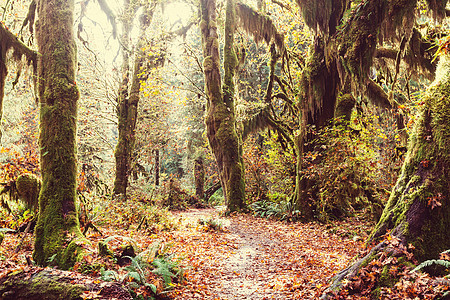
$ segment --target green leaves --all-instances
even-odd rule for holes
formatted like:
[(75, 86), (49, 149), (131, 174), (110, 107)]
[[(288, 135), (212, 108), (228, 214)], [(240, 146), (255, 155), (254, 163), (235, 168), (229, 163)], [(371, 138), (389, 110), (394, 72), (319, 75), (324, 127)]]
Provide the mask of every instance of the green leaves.
[(163, 279), (166, 285), (170, 285), (172, 283), (172, 279), (176, 277), (176, 275), (170, 271), (177, 268), (177, 264), (170, 260), (163, 257), (160, 257), (153, 260), (152, 264), (157, 268), (152, 271), (155, 274), (162, 276)]

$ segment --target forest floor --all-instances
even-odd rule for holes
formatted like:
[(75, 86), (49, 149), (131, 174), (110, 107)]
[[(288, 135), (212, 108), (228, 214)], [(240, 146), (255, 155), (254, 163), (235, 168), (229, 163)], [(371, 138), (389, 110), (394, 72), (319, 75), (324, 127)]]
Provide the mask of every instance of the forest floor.
[[(193, 209), (173, 213), (178, 226), (176, 230), (155, 232), (139, 229), (137, 225), (128, 227), (98, 226), (104, 235), (89, 231), (87, 237), (92, 243), (91, 254), (85, 257), (84, 266), (80, 265), (73, 268), (79, 272), (87, 270), (96, 282), (101, 274), (99, 266), (115, 272), (124, 284), (131, 282), (126, 277), (127, 268), (119, 265), (114, 260), (100, 256), (96, 246), (99, 241), (107, 239), (110, 247), (116, 253), (124, 243), (130, 241), (137, 246), (138, 253), (147, 253), (158, 240), (165, 249), (159, 248), (159, 252), (166, 252), (180, 258), (179, 263), (184, 269), (184, 282), (174, 283), (171, 289), (162, 293), (164, 299), (209, 299), (213, 300), (252, 299), (256, 300), (269, 299), (318, 299), (327, 287), (334, 274), (344, 269), (359, 255), (364, 254), (364, 242), (374, 224), (363, 217), (356, 216), (327, 224), (313, 223), (290, 223), (255, 217), (249, 214), (236, 214), (226, 217), (222, 217), (219, 210), (211, 208), (206, 209)], [(0, 277), (20, 268), (28, 268), (32, 255), (33, 235), (27, 235), (18, 254), (14, 250), (23, 234), (14, 234), (7, 234), (0, 246)], [(410, 295), (425, 291), (433, 299), (436, 287), (431, 284), (432, 280), (419, 275), (409, 279), (396, 287), (402, 295)], [(364, 286), (368, 286), (367, 293), (374, 284), (374, 279), (370, 272), (380, 272), (382, 264), (377, 262), (366, 275), (360, 277), (353, 285), (355, 291)], [(417, 281), (418, 276), (422, 277), (420, 286), (416, 286), (412, 292), (410, 282)], [(153, 282), (156, 275), (148, 271), (147, 282)], [(148, 291), (142, 286), (135, 291), (148, 295)], [(392, 290), (388, 288), (385, 293), (391, 296)], [(391, 299), (407, 299), (401, 296)], [(392, 270), (397, 270), (397, 266), (392, 266)], [(357, 299), (370, 299), (364, 296)], [(344, 299), (356, 299), (352, 296)]]
[[(363, 242), (369, 230), (369, 224), (356, 218), (327, 225), (316, 223), (290, 223), (258, 218), (248, 214), (239, 214), (221, 218), (219, 210), (208, 208), (173, 213), (179, 221), (178, 230), (150, 233), (130, 228), (126, 229), (99, 227), (104, 236), (94, 232), (87, 235), (93, 246), (108, 236), (116, 236), (129, 237), (141, 249), (146, 249), (157, 240), (171, 246), (169, 251), (182, 259), (181, 263), (185, 268), (185, 282), (177, 284), (166, 295), (174, 299), (317, 299), (326, 287), (334, 274), (345, 267), (355, 256), (363, 250)], [(33, 236), (28, 233), (19, 252), (15, 254), (14, 250), (19, 241), (19, 235), (8, 233), (0, 247), (0, 273), (6, 274), (12, 270), (25, 266), (32, 255)], [(102, 260), (95, 252), (91, 258), (87, 257), (87, 261), (93, 264)], [(209, 221), (218, 226), (201, 225), (199, 220)], [(109, 264), (107, 268), (114, 268), (114, 264)], [(117, 265), (116, 270), (120, 274)]]
[[(300, 223), (289, 223), (270, 220), (240, 214), (221, 219), (215, 209), (202, 209), (179, 213), (185, 221), (181, 229), (170, 234), (169, 240), (173, 241), (177, 252), (186, 257), (186, 262), (190, 267), (187, 272), (187, 284), (176, 288), (170, 295), (176, 299), (317, 299), (326, 287), (334, 273), (344, 268), (363, 248), (363, 241), (368, 231), (368, 224), (355, 218), (350, 221), (334, 223), (332, 226), (315, 223), (304, 224)], [(222, 223), (222, 230), (215, 230), (198, 226), (198, 219), (208, 219), (210, 218)]]

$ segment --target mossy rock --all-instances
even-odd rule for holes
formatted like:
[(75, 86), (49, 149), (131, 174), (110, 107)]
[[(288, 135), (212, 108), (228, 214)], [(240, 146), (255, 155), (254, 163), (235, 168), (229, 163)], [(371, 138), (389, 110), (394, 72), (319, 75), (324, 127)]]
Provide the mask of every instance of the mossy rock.
[(108, 247), (107, 243), (103, 241), (100, 241), (98, 244), (99, 251), (99, 255), (103, 257), (106, 256), (113, 257), (114, 255), (114, 254)]

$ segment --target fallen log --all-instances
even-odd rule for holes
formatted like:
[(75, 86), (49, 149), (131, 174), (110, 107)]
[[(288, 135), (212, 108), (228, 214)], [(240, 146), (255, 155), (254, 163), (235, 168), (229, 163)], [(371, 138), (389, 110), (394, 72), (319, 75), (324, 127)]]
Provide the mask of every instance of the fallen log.
[(130, 294), (126, 288), (117, 283), (107, 282), (74, 272), (64, 271), (49, 268), (31, 267), (23, 267), (15, 270), (0, 273), (0, 299), (5, 300), (42, 300), (40, 299), (53, 300), (61, 299), (68, 300), (95, 299), (106, 299), (131, 300), (132, 298)]

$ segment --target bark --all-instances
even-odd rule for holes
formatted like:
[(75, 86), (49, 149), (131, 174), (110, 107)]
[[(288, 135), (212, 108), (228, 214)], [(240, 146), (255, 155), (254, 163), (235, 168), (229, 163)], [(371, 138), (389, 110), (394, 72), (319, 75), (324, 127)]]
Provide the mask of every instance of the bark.
[(428, 90), (424, 98), (425, 104), (417, 120), (409, 141), (407, 154), (398, 180), (392, 191), (388, 202), (377, 225), (369, 238), (369, 242), (379, 241), (378, 245), (373, 248), (368, 255), (337, 275), (332, 285), (324, 294), (323, 299), (327, 299), (332, 290), (340, 287), (342, 281), (356, 276), (361, 266), (366, 265), (382, 250), (395, 254), (395, 250), (389, 250), (389, 243), (381, 240), (383, 236), (389, 235), (391, 240), (399, 240), (397, 247), (412, 249), (415, 257), (419, 262), (439, 257), (440, 253), (450, 248), (449, 232), (450, 228), (450, 97), (450, 59), (446, 54), (439, 63), (435, 80)]
[(206, 190), (204, 194), (205, 194), (205, 200), (208, 201), (211, 197), (221, 186), (221, 184), (219, 180), (218, 182), (214, 183), (211, 187)]
[[(126, 197), (126, 191), (128, 183), (129, 169), (129, 138), (127, 135), (127, 129), (128, 103), (129, 93), (128, 89), (130, 78), (130, 59), (128, 49), (123, 48), (129, 46), (131, 26), (129, 18), (125, 16), (122, 21), (122, 34), (120, 38), (122, 46), (122, 54), (123, 58), (122, 67), (122, 81), (119, 88), (117, 109), (118, 119), (118, 140), (115, 151), (116, 171), (113, 191), (116, 196), (120, 194)], [(125, 0), (124, 3), (125, 11), (130, 5), (130, 0)]]
[(450, 241), (448, 237), (450, 230), (450, 200), (449, 196), (450, 188), (450, 130), (450, 59), (446, 56), (441, 58), (435, 81), (428, 90), (424, 99), (425, 105), (416, 124), (409, 141), (407, 154), (398, 180), (392, 191), (391, 196), (375, 229), (371, 236), (370, 240), (376, 240), (391, 229), (391, 235), (396, 236), (406, 244), (411, 243), (415, 248), (415, 255), (420, 261), (431, 258), (436, 258), (440, 252), (450, 248)]
[(70, 272), (53, 269), (49, 269), (27, 268), (26, 270), (17, 271), (4, 276), (0, 280), (0, 291), (1, 299), (6, 300), (39, 300), (43, 299), (52, 300), (64, 299), (69, 300), (79, 300), (86, 296), (102, 299), (116, 299), (131, 300), (132, 298), (129, 292), (123, 287), (116, 283), (106, 282), (94, 283), (93, 278)]
[[(297, 158), (297, 170), (296, 185), (292, 201), (293, 201), (296, 208), (302, 212), (302, 218), (306, 221), (312, 220), (314, 213), (314, 204), (312, 198), (313, 191), (311, 189), (314, 184), (312, 181), (301, 176), (303, 152), (311, 150), (310, 148), (304, 149), (304, 144), (315, 139), (313, 135), (307, 133), (305, 128), (309, 125), (314, 125), (319, 128), (327, 125), (330, 120), (334, 117), (337, 98), (339, 87), (339, 76), (336, 65), (332, 62), (328, 66), (326, 61), (324, 39), (317, 36), (311, 49), (308, 62), (302, 76), (301, 86), (302, 88), (302, 99), (299, 104), (301, 112), (300, 125), (302, 131), (295, 139)], [(308, 146), (313, 148), (313, 145)]]
[(39, 216), (35, 231), (36, 235), (33, 257), (36, 263), (40, 265), (47, 265), (50, 257), (62, 268), (70, 268), (83, 253), (82, 246), (85, 241), (80, 231), (75, 203), (76, 199), (77, 162), (76, 153), (76, 138), (77, 104), (79, 93), (75, 80), (76, 56), (76, 49), (73, 31), (73, 18), (74, 0), (40, 0), (37, 9), (39, 19), (36, 31), (39, 52), (38, 61), (38, 92), (40, 104), (40, 136), (42, 185), (39, 197)]
[(196, 196), (200, 199), (204, 199), (204, 193), (205, 173), (204, 162), (202, 157), (201, 156), (194, 160), (194, 178), (195, 182)]
[(235, 20), (235, 3), (231, 0), (227, 0), (225, 28), (224, 63), (224, 83), (222, 88), (221, 83), (219, 56), (219, 45), (216, 21), (215, 1), (201, 0), (201, 27), (204, 62), (205, 87), (208, 98), (208, 107), (206, 119), (207, 137), (218, 166), (225, 199), (228, 211), (241, 211), (244, 207), (245, 186), (244, 179), (244, 169), (242, 157), (242, 147), (236, 131), (234, 100), (234, 76), (237, 65), (237, 59), (233, 44), (234, 40)]
[[(140, 34), (134, 61), (133, 72), (130, 85), (129, 75), (130, 73), (130, 57), (127, 49), (123, 49), (123, 62), (122, 71), (124, 75), (122, 83), (119, 90), (118, 107), (118, 126), (119, 136), (115, 151), (116, 165), (116, 175), (114, 183), (114, 195), (123, 194), (126, 198), (126, 191), (128, 184), (128, 180), (131, 170), (131, 163), (133, 156), (135, 141), (135, 133), (138, 109), (138, 105), (140, 97), (140, 84), (144, 65), (146, 58), (144, 51), (140, 50), (144, 47), (145, 39), (145, 32), (152, 18), (154, 6), (147, 4), (144, 9), (144, 13), (140, 21)], [(131, 20), (125, 16), (123, 23), (123, 30), (122, 43), (128, 47), (130, 46), (128, 42), (130, 40), (131, 24)], [(130, 4), (127, 0), (126, 5), (130, 11)]]
[(154, 151), (155, 155), (155, 175), (154, 180), (155, 186), (159, 186), (160, 184), (160, 153), (159, 149), (155, 149)]

